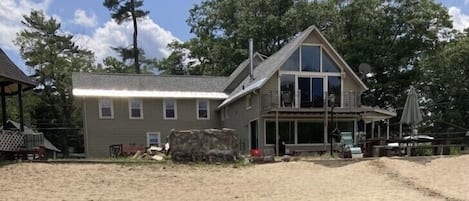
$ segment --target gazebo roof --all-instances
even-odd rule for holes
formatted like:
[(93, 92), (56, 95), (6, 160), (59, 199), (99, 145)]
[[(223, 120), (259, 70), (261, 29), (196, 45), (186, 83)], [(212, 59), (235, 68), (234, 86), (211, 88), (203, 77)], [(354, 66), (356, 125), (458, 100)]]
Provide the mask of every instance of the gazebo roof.
[(18, 93), (18, 84), (19, 82), (22, 86), (23, 91), (29, 89), (33, 88), (36, 85), (34, 81), (29, 77), (24, 74), (10, 59), (0, 47), (0, 86), (5, 86), (5, 95), (12, 95)]

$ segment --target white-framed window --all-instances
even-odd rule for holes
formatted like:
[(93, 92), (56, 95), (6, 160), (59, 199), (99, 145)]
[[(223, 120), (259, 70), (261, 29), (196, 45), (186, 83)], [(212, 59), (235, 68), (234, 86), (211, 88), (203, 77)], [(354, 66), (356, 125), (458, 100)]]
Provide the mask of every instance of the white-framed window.
[(130, 99), (128, 100), (129, 114), (129, 119), (143, 119), (143, 103), (141, 99)]
[(113, 107), (113, 103), (112, 99), (100, 99), (98, 100), (99, 110), (99, 118), (102, 119), (113, 119), (114, 117)]
[(177, 119), (177, 104), (176, 100), (165, 100), (163, 101), (164, 119), (167, 120), (173, 120)]
[(153, 145), (156, 146), (161, 146), (161, 141), (160, 132), (147, 132), (146, 135), (147, 141), (147, 145), (148, 147)]
[(222, 108), (221, 111), (221, 120), (224, 121), (225, 119), (225, 108)]
[(253, 98), (251, 94), (247, 94), (249, 95), (246, 95), (246, 110), (248, 110), (252, 108), (252, 104)]
[(229, 115), (230, 109), (229, 111), (229, 106), (226, 106), (225, 109), (225, 119), (229, 119)]
[(197, 100), (197, 119), (200, 120), (208, 120), (210, 119), (209, 106), (209, 101), (207, 100)]

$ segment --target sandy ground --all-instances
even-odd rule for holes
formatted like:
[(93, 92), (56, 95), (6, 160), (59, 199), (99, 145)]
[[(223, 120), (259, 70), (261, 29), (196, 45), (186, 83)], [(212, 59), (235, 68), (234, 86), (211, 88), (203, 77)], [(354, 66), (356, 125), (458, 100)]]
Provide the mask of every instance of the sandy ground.
[(465, 156), (438, 158), (417, 158), (407, 159), (385, 158), (363, 161), (304, 161), (245, 166), (240, 168), (234, 168), (230, 165), (169, 165), (157, 164), (143, 165), (95, 164), (63, 164), (21, 163), (0, 166), (0, 200), (165, 200), (293, 200), (297, 201), (306, 200), (469, 200), (469, 154)]

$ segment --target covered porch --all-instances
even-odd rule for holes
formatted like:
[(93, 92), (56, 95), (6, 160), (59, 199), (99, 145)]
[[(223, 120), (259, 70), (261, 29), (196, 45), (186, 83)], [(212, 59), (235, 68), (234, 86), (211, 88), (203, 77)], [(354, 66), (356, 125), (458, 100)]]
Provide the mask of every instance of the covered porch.
[[(35, 147), (35, 144), (43, 144), (43, 140), (34, 140), (33, 144), (29, 143), (31, 139), (35, 138), (31, 136), (26, 137), (24, 132), (25, 128), (24, 124), (23, 105), (23, 92), (31, 89), (35, 87), (34, 81), (23, 73), (8, 57), (3, 50), (0, 49), (0, 92), (2, 127), (0, 130), (0, 152), (4, 155), (10, 156), (22, 149), (33, 149), (32, 147)], [(6, 96), (17, 96), (19, 116), (19, 127), (11, 126), (12, 124), (8, 123), (7, 103)], [(31, 147), (25, 147), (27, 145), (31, 145)]]
[[(389, 138), (389, 119), (397, 115), (393, 112), (373, 107), (360, 106), (352, 110), (341, 108), (331, 111), (331, 109), (324, 110), (298, 111), (276, 111), (264, 113), (259, 120), (259, 128), (258, 147), (261, 148), (265, 155), (275, 155), (292, 154), (308, 152), (326, 152), (331, 150), (330, 135), (334, 132), (340, 133), (343, 132), (349, 132), (353, 134), (353, 141), (356, 146), (362, 141), (369, 139)], [(337, 150), (339, 141), (336, 135), (333, 141), (333, 150)]]

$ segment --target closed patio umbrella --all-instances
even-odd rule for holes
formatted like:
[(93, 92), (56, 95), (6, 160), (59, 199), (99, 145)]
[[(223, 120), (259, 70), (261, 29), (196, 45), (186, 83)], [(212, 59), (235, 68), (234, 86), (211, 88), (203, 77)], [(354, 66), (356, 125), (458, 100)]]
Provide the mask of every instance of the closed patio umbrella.
[(414, 87), (410, 85), (410, 88), (406, 101), (400, 121), (400, 136), (402, 139), (402, 124), (406, 124), (411, 126), (412, 130), (412, 134), (414, 130), (416, 125), (422, 121), (422, 114), (421, 114), (417, 98), (417, 94)]

